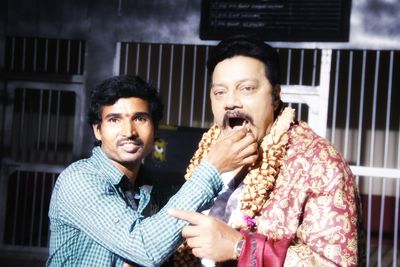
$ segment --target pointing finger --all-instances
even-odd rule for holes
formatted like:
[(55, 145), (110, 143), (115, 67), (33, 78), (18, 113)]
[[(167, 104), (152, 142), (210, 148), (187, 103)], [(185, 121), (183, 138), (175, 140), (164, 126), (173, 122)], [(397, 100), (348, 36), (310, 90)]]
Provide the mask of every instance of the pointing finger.
[(188, 222), (193, 225), (197, 225), (201, 222), (205, 215), (195, 212), (190, 212), (171, 208), (173, 209), (169, 209), (168, 212), (169, 215)]

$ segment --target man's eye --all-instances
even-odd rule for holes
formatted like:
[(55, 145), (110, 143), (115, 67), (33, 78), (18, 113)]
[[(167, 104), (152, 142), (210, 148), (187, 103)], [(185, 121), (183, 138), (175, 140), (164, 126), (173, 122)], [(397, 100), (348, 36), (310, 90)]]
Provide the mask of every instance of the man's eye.
[(241, 89), (244, 91), (251, 91), (255, 89), (253, 86), (243, 86)]
[(109, 117), (108, 122), (113, 123), (114, 123), (118, 122), (118, 118), (110, 118)]
[(220, 96), (224, 94), (226, 92), (223, 90), (214, 90), (214, 95), (216, 96)]
[(135, 121), (142, 123), (149, 121), (149, 118), (146, 116), (139, 116), (135, 118)]

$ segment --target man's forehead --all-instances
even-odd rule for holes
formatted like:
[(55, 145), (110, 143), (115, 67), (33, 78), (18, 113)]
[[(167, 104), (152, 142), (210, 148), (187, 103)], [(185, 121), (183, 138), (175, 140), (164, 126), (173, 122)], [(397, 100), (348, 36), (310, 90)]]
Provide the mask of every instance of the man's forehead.
[(116, 113), (121, 112), (148, 112), (149, 108), (148, 101), (144, 99), (136, 97), (129, 97), (127, 98), (120, 98), (113, 104), (108, 105), (104, 105), (102, 111), (105, 112), (112, 112)]
[[(255, 78), (247, 78), (243, 79), (240, 79), (235, 81), (236, 84), (240, 84), (248, 82), (258, 83), (259, 81), (259, 79)], [(227, 85), (223, 82), (219, 81), (215, 81), (214, 83), (214, 80), (211, 84), (211, 88), (214, 87), (223, 87)]]
[(218, 63), (214, 69), (211, 78), (212, 82), (216, 83), (221, 79), (238, 79), (236, 80), (251, 78), (258, 78), (262, 76), (266, 77), (266, 67), (263, 62), (257, 59), (249, 57), (239, 56), (234, 57), (226, 59)]

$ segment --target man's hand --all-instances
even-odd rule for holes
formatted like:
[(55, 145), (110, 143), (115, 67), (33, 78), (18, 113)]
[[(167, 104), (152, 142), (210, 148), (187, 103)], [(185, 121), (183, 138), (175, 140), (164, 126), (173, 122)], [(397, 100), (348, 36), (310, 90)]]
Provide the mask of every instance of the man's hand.
[(250, 133), (244, 125), (241, 129), (232, 132), (218, 140), (208, 153), (206, 159), (211, 163), (222, 173), (234, 170), (245, 165), (249, 165), (253, 163), (257, 160), (258, 156), (258, 145), (254, 136), (251, 132)]
[(123, 265), (123, 267), (137, 267), (137, 265), (131, 264), (125, 262)]
[(234, 248), (236, 243), (242, 238), (242, 234), (238, 231), (230, 227), (220, 220), (213, 217), (204, 215), (196, 212), (188, 212), (176, 209), (171, 209), (167, 212), (172, 216), (184, 220), (190, 223), (190, 225), (184, 227), (182, 231), (182, 236), (186, 239), (188, 246), (192, 248), (192, 252), (196, 257), (209, 259), (218, 262), (230, 260), (234, 258)]

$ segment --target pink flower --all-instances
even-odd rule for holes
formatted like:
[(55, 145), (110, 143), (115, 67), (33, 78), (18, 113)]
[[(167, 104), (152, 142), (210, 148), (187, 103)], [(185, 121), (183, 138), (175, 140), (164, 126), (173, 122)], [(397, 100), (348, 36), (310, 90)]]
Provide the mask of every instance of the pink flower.
[(255, 219), (248, 216), (249, 215), (244, 214), (243, 217), (244, 220), (249, 228), (254, 228), (256, 225)]

